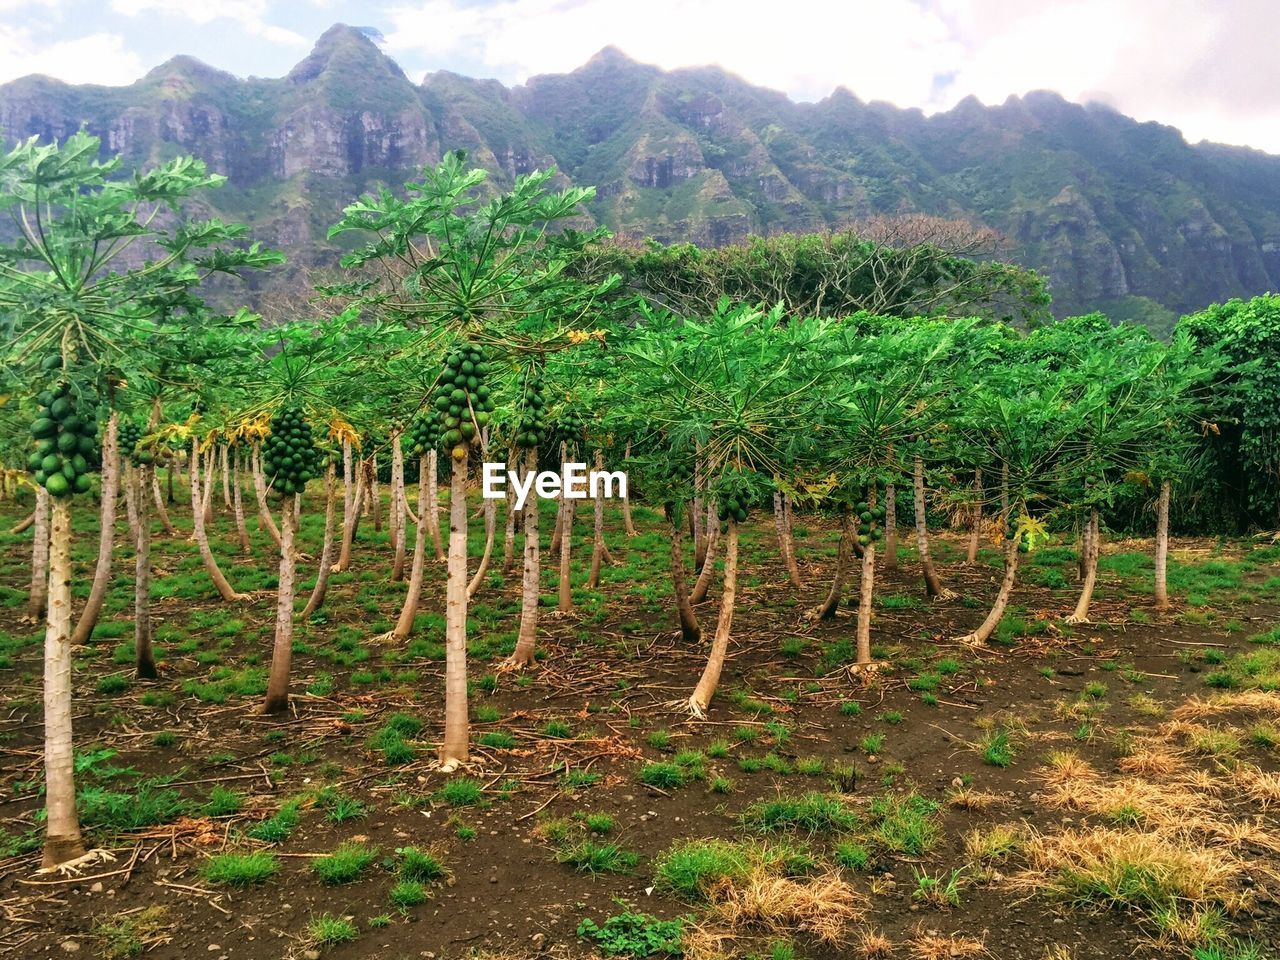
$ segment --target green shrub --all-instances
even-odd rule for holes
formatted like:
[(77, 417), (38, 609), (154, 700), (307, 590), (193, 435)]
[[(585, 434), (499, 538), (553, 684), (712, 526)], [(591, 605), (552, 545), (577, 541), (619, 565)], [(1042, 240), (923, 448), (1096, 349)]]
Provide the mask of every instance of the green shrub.
[(628, 912), (608, 918), (601, 927), (589, 919), (584, 919), (577, 928), (577, 936), (593, 941), (597, 949), (609, 956), (628, 956), (640, 958), (663, 955), (677, 957), (683, 954), (682, 944), (683, 922), (681, 918), (665, 921), (646, 914)]

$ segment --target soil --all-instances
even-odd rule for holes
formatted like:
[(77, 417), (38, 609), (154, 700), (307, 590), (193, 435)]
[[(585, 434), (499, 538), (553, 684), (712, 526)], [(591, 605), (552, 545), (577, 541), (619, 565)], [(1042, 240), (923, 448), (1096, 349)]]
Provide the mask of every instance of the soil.
[[(966, 865), (963, 837), (972, 828), (1019, 822), (1042, 832), (1058, 829), (1073, 816), (1038, 802), (1038, 768), (1050, 750), (1072, 748), (1101, 771), (1120, 777), (1121, 731), (1152, 729), (1156, 722), (1129, 705), (1140, 692), (1169, 707), (1208, 692), (1201, 651), (1249, 652), (1247, 637), (1280, 623), (1280, 596), (1262, 586), (1280, 573), (1276, 564), (1247, 572), (1243, 590), (1213, 596), (1211, 623), (1183, 605), (1161, 615), (1121, 576), (1104, 573), (1091, 624), (1062, 628), (1076, 589), (1020, 585), (1014, 601), (1029, 623), (1045, 618), (1049, 629), (974, 651), (950, 640), (979, 623), (998, 585), (998, 560), (965, 567), (961, 535), (936, 537), (935, 563), (960, 600), (928, 603), (906, 541), (899, 571), (877, 575), (878, 597), (921, 598), (914, 608), (877, 607), (872, 636), (886, 668), (869, 680), (821, 659), (824, 647), (853, 638), (852, 610), (819, 624), (804, 617), (827, 593), (835, 530), (814, 522), (797, 535), (804, 589), (793, 591), (775, 549), (770, 518), (760, 517), (747, 529), (731, 659), (706, 721), (692, 721), (680, 707), (699, 675), (705, 651), (681, 642), (669, 600), (665, 543), (657, 516), (637, 510), (644, 537), (631, 541), (611, 526), (610, 546), (623, 566), (607, 569), (601, 591), (580, 593), (582, 613), (561, 617), (543, 610), (538, 667), (525, 676), (494, 673), (519, 617), (519, 570), (477, 597), (491, 615), (471, 623), (472, 638), (484, 648), (471, 661), (476, 705), (494, 708), (500, 720), (474, 723), (472, 737), (503, 729), (517, 738), (510, 750), (476, 746), (468, 772), (486, 787), (483, 805), (453, 808), (429, 797), (447, 779), (432, 769), (433, 742), (442, 722), (443, 657), (436, 651), (393, 662), (375, 636), (375, 620), (394, 617), (404, 585), (388, 583), (391, 555), (384, 535), (362, 528), (350, 578), (336, 578), (319, 623), (301, 629), (290, 714), (276, 719), (255, 714), (260, 697), (233, 695), (224, 705), (200, 701), (182, 683), (209, 678), (208, 650), (230, 667), (268, 656), (275, 592), (260, 588), (248, 603), (222, 604), (192, 561), (192, 543), (157, 537), (153, 554), (158, 578), (188, 571), (199, 596), (155, 601), (155, 619), (200, 641), (188, 654), (162, 641), (161, 680), (98, 693), (101, 678), (129, 671), (110, 658), (114, 643), (130, 641), (131, 552), (120, 547), (111, 604), (129, 632), (95, 643), (78, 658), (75, 685), (77, 753), (110, 747), (112, 765), (135, 768), (141, 777), (181, 773), (174, 787), (196, 804), (217, 784), (243, 791), (249, 800), (237, 817), (188, 817), (128, 835), (92, 837), (115, 855), (71, 879), (37, 875), (39, 850), (0, 861), (0, 957), (104, 955), (99, 924), (158, 904), (166, 908), (165, 927), (144, 947), (147, 958), (453, 958), (484, 949), (514, 956), (593, 956), (576, 927), (633, 908), (665, 919), (697, 911), (653, 887), (653, 861), (673, 843), (689, 837), (741, 837), (738, 815), (756, 800), (834, 788), (830, 777), (741, 771), (741, 757), (822, 758), (826, 769), (854, 767), (857, 780), (841, 783), (848, 804), (862, 811), (873, 797), (912, 789), (939, 803), (943, 840), (922, 858), (876, 854), (872, 870), (845, 874), (867, 898), (865, 922), (912, 957), (909, 941), (927, 931), (978, 939), (992, 958), (1040, 960), (1059, 944), (1075, 959), (1187, 955), (1155, 944), (1150, 927), (1126, 910), (1081, 909), (997, 879), (965, 885), (959, 907), (938, 908), (915, 899), (915, 870), (937, 875)], [(40, 766), (40, 645), (23, 644), (0, 671), (1, 825), (13, 836), (34, 827)], [(234, 890), (210, 885), (199, 874), (202, 862), (291, 795), (325, 782), (368, 805), (366, 818), (334, 824), (316, 807), (277, 851), (282, 871), (267, 885)], [(407, 845), (437, 850), (450, 872), (426, 904), (400, 913), (387, 902), (394, 874), (377, 862), (353, 884), (325, 887), (310, 870), (311, 858), (357, 838), (389, 855)], [(617, 822), (611, 838), (641, 857), (631, 873), (590, 875), (562, 864), (536, 829), (546, 817), (609, 813)], [(21, 620), (29, 571), (29, 534), (0, 538), (0, 629), (13, 638), (38, 637), (37, 627)], [(728, 739), (729, 757), (707, 760), (705, 780), (662, 792), (637, 781), (640, 765)], [(424, 721), (418, 761), (389, 768), (366, 741), (397, 710)], [(1263, 944), (1280, 943), (1276, 881), (1258, 875), (1254, 907), (1234, 919), (1237, 930)], [(1012, 766), (988, 765), (973, 745), (992, 719), (1023, 723)], [(1099, 682), (1108, 684), (1107, 706), (1088, 739), (1076, 740), (1078, 723), (1054, 709)], [(255, 534), (256, 558), (232, 561), (234, 528), (220, 513), (215, 532), (232, 581), (275, 568), (268, 546)], [(307, 939), (307, 921), (324, 912), (353, 917), (361, 932), (354, 942), (320, 948)], [(906, 681), (943, 655), (964, 664), (925, 701)], [(345, 628), (359, 630), (367, 660), (345, 666), (319, 654)], [(984, 812), (955, 809), (946, 802), (958, 777), (1001, 798)], [(1178, 541), (1175, 556), (1242, 556), (1248, 544)], [(736, 742), (735, 730), (785, 721), (787, 742)], [(444, 569), (430, 562), (424, 613), (442, 610)], [(857, 955), (798, 936), (796, 955), (822, 959)], [(78, 530), (77, 555), (86, 586), (95, 541), (90, 528)], [(565, 764), (602, 777), (588, 787), (561, 788)], [(552, 718), (572, 724), (574, 739), (555, 739), (539, 731)], [(591, 545), (583, 524), (574, 550), (583, 576)], [(354, 670), (377, 673), (386, 665), (393, 675), (386, 681), (352, 683)], [(3, 503), (0, 524), (6, 532), (24, 513), (17, 504)], [(321, 696), (303, 692), (322, 674), (332, 674), (333, 690)], [(886, 737), (881, 753), (869, 756), (859, 743), (871, 733)], [(1275, 750), (1248, 757), (1266, 771), (1280, 769)], [(175, 693), (168, 706), (143, 706), (148, 690)], [(713, 626), (718, 595), (714, 589), (698, 617)], [(443, 630), (431, 617), (419, 635), (439, 644)], [(304, 549), (319, 550), (315, 523), (303, 530)], [(733, 780), (730, 794), (707, 790), (716, 775)], [(554, 570), (545, 570), (544, 598), (554, 606)], [(661, 750), (648, 740), (655, 729), (671, 732)], [(1145, 550), (1146, 543), (1112, 544), (1109, 552)], [(228, 621), (244, 623), (221, 648)], [(849, 700), (862, 705), (857, 716), (839, 710)], [(814, 850), (829, 850), (830, 838), (814, 837)], [(459, 823), (474, 829), (474, 839), (459, 838)]]

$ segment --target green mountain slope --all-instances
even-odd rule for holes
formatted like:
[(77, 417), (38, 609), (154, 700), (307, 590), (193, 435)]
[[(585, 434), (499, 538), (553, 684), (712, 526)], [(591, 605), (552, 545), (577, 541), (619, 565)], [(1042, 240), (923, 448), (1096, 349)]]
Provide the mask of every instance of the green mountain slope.
[(347, 198), (382, 182), (398, 185), (447, 149), (465, 147), (501, 181), (554, 162), (565, 181), (598, 186), (590, 216), (624, 235), (723, 245), (759, 231), (807, 230), (915, 211), (991, 226), (1009, 238), (1014, 258), (1048, 273), (1059, 313), (1102, 307), (1161, 326), (1174, 314), (1212, 301), (1280, 289), (1280, 158), (1241, 148), (1187, 144), (1172, 127), (1134, 121), (1104, 107), (1074, 105), (1053, 94), (1036, 93), (989, 108), (971, 99), (936, 117), (879, 103), (864, 103), (844, 89), (815, 104), (798, 104), (713, 67), (662, 72), (608, 47), (571, 74), (536, 77), (517, 89), (440, 71), (416, 85), (360, 31), (339, 24), (327, 32), (286, 78), (241, 80), (186, 57), (174, 58), (129, 87), (72, 86), (34, 76), (0, 86), (0, 138), (63, 137), (83, 124), (137, 164), (190, 151), (230, 177), (230, 187), (214, 197), (220, 211), (250, 223), (261, 237), (285, 247), (298, 267), (332, 262), (323, 232)]

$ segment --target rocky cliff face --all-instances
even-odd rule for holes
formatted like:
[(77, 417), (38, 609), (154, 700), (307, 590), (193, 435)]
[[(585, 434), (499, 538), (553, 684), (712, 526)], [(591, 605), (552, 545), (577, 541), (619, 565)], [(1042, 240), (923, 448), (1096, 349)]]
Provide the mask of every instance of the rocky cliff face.
[(563, 181), (598, 187), (589, 216), (624, 235), (721, 245), (757, 232), (819, 229), (878, 214), (918, 211), (991, 225), (1013, 240), (1016, 258), (1048, 274), (1059, 313), (1098, 308), (1159, 322), (1208, 302), (1280, 289), (1280, 159), (1244, 149), (1186, 144), (1177, 131), (1040, 93), (988, 108), (972, 99), (937, 117), (860, 100), (844, 89), (815, 104), (799, 104), (713, 68), (662, 72), (608, 48), (571, 74), (536, 77), (517, 89), (441, 71), (415, 85), (358, 30), (337, 25), (285, 78), (240, 80), (187, 57), (174, 58), (129, 87), (72, 86), (33, 76), (0, 87), (0, 138), (64, 137), (83, 123), (131, 163), (144, 164), (182, 153), (196, 153), (231, 181), (212, 201), (220, 213), (249, 222), (261, 238), (285, 247), (296, 264), (331, 263), (323, 232), (345, 201), (380, 183), (398, 185), (450, 148), (463, 147), (500, 182), (555, 163)]

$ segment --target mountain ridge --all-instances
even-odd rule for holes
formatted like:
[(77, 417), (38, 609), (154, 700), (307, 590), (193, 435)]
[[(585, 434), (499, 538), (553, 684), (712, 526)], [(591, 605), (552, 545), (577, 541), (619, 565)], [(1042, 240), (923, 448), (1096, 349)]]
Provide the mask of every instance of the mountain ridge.
[(248, 222), (258, 236), (285, 249), (298, 266), (332, 264), (334, 250), (323, 237), (343, 204), (380, 183), (398, 186), (448, 149), (463, 147), (500, 182), (554, 163), (563, 182), (597, 186), (589, 217), (625, 236), (716, 245), (742, 240), (752, 233), (832, 228), (870, 217), (918, 212), (990, 226), (1010, 238), (1012, 258), (1048, 274), (1058, 314), (1097, 308), (1159, 326), (1208, 302), (1280, 289), (1280, 157), (1245, 147), (1187, 142), (1174, 127), (1131, 119), (1103, 104), (1073, 104), (1052, 91), (1036, 91), (988, 107), (970, 96), (938, 115), (862, 99), (842, 86), (818, 102), (796, 102), (713, 65), (666, 70), (636, 61), (616, 47), (606, 47), (570, 73), (537, 75), (514, 87), (441, 69), (415, 82), (360, 29), (335, 24), (284, 78), (238, 78), (188, 56), (173, 57), (127, 87), (75, 86), (33, 75), (0, 86), (0, 139), (66, 137), (83, 123), (130, 163), (143, 164), (190, 151), (229, 177), (229, 187), (207, 198), (212, 211)]

